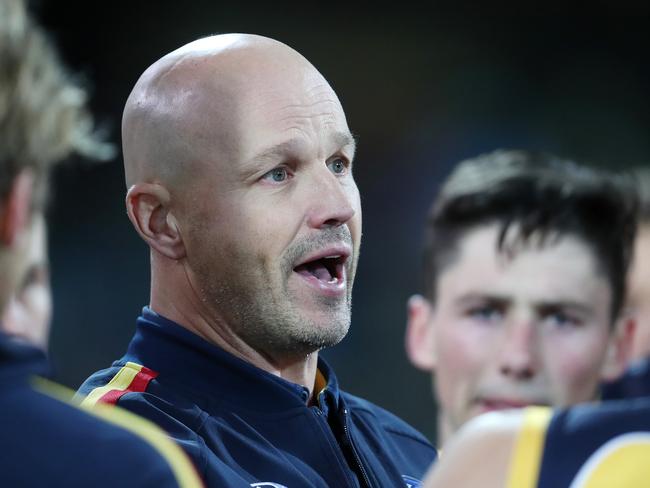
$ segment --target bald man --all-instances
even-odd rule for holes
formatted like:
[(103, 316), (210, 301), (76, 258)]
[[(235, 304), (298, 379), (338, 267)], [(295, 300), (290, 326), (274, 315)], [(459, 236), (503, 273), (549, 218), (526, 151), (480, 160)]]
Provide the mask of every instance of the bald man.
[(116, 403), (158, 423), (189, 452), (209, 486), (338, 487), (415, 487), (437, 453), (422, 435), (390, 413), (340, 390), (333, 370), (318, 356), (318, 350), (339, 343), (350, 326), (351, 294), (361, 239), (361, 210), (358, 190), (351, 172), (356, 145), (337, 95), (319, 72), (300, 54), (278, 41), (253, 35), (229, 34), (197, 40), (163, 57), (141, 75), (127, 102), (122, 121), (128, 217), (151, 251), (151, 297), (137, 321), (137, 330), (126, 354), (109, 368), (92, 375), (79, 390), (88, 395), (87, 403)]

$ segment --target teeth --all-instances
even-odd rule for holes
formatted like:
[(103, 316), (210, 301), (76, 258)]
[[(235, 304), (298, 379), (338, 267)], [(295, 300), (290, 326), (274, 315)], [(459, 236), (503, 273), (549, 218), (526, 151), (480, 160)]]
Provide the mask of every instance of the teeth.
[(333, 255), (329, 256), (325, 256), (323, 259), (336, 259), (340, 258), (341, 255)]

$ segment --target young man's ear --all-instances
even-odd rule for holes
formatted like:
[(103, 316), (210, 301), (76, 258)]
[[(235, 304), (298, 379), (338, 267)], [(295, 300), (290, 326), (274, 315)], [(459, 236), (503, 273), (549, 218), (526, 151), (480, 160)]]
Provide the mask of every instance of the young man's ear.
[(412, 364), (418, 368), (427, 371), (433, 370), (435, 366), (434, 347), (434, 337), (432, 324), (431, 322), (433, 311), (431, 303), (426, 299), (420, 295), (414, 295), (408, 300), (407, 307), (407, 321), (405, 343), (407, 354)]
[(132, 223), (139, 234), (152, 249), (173, 260), (178, 260), (186, 257), (186, 251), (178, 223), (170, 208), (171, 197), (169, 192), (163, 185), (152, 183), (138, 183), (130, 188), (127, 193), (126, 200), (127, 213)]
[(629, 313), (624, 313), (618, 320), (616, 324), (609, 343), (602, 372), (602, 379), (607, 382), (615, 380), (623, 374), (627, 367), (631, 358), (632, 346), (636, 325), (636, 321), (633, 315)]
[(14, 179), (4, 200), (0, 206), (0, 240), (4, 246), (14, 246), (18, 238), (21, 234), (29, 225), (32, 200), (34, 178), (32, 172), (27, 169), (22, 169)]

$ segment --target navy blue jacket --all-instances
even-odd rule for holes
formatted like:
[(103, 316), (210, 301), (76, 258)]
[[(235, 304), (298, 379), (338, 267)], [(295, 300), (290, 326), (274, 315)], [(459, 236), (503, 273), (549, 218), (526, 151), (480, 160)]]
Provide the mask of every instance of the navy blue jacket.
[(80, 393), (89, 394), (88, 401), (113, 402), (156, 423), (168, 432), (191, 456), (208, 486), (257, 487), (417, 487), (427, 469), (436, 458), (436, 451), (420, 433), (390, 413), (366, 401), (341, 391), (334, 373), (323, 360), (319, 359), (318, 367), (328, 384), (318, 395), (318, 405), (308, 406), (309, 390), (261, 370), (209, 343), (175, 323), (145, 308), (137, 323), (137, 329), (125, 356), (107, 369), (92, 375), (80, 388)]
[[(175, 455), (180, 455), (183, 469), (192, 470), (186, 478), (173, 467), (154, 446), (138, 435), (110, 423), (36, 389), (31, 383), (34, 375), (45, 375), (48, 371), (48, 366), (43, 352), (0, 333), (0, 487), (159, 487), (200, 486), (200, 482), (186, 457), (156, 429), (156, 433), (166, 447), (171, 447)], [(130, 424), (134, 423), (132, 414), (123, 412)], [(108, 414), (101, 412), (102, 419)], [(111, 417), (118, 412), (111, 411)]]

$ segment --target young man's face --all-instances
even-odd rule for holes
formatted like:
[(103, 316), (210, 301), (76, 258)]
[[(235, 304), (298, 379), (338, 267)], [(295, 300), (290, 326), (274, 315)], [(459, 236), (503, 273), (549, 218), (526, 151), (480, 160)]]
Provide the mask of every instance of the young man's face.
[[(471, 418), (487, 411), (520, 407), (532, 404), (562, 406), (593, 399), (599, 382), (605, 373), (604, 365), (608, 346), (618, 344), (610, 324), (611, 290), (608, 281), (597, 269), (592, 251), (583, 241), (570, 236), (548, 241), (542, 248), (534, 244), (520, 248), (510, 257), (496, 249), (499, 226), (495, 224), (472, 229), (460, 239), (457, 257), (439, 274), (435, 307), (423, 301), (410, 303), (408, 341), (411, 358), (416, 365), (435, 371), (435, 389), (440, 407), (441, 429), (451, 433)], [(614, 376), (620, 370), (613, 367), (606, 371)]]

